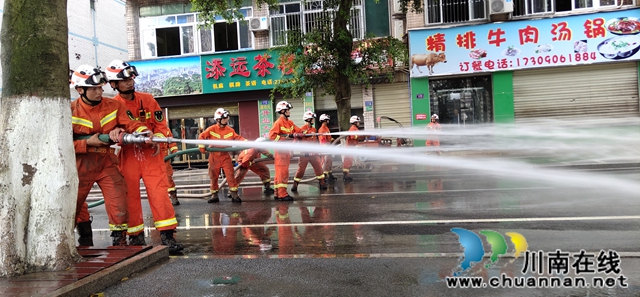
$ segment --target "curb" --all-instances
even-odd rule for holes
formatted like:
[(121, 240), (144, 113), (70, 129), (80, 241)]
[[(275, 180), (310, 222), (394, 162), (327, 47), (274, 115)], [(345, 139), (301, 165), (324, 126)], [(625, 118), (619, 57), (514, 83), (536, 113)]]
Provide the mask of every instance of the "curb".
[(169, 254), (168, 247), (164, 246), (156, 246), (151, 249), (116, 264), (98, 272), (81, 279), (71, 284), (50, 293), (50, 296), (67, 296), (71, 297), (80, 296), (89, 296), (97, 292), (99, 292), (120, 282), (123, 278), (148, 268), (159, 263), (161, 261), (169, 259)]

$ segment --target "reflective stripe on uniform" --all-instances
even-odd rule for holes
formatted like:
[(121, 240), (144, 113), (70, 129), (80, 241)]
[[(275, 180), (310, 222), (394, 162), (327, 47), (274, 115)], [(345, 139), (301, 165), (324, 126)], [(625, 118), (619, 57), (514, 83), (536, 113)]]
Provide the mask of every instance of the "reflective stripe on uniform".
[(274, 140), (274, 141), (278, 141), (280, 139), (280, 135), (277, 135), (275, 139)]
[(232, 132), (229, 133), (223, 136), (223, 139), (226, 139), (232, 137), (234, 133)]
[(324, 173), (323, 175), (316, 176), (316, 178), (320, 180), (320, 179), (324, 179), (325, 177)]
[(135, 234), (140, 232), (144, 230), (144, 224), (140, 224), (140, 225), (132, 227), (130, 227), (127, 229), (127, 233), (131, 234)]
[(100, 120), (101, 127), (103, 127), (108, 123), (116, 119), (117, 114), (118, 110), (115, 110)]
[(214, 132), (210, 132), (210, 135), (216, 138), (220, 139), (220, 135)]
[(280, 188), (287, 188), (287, 184), (275, 184), (274, 187), (275, 189)]
[(174, 186), (173, 188), (170, 188), (169, 187), (168, 192), (176, 191), (176, 189)]
[(175, 225), (177, 225), (177, 220), (174, 216), (174, 218), (154, 222), (154, 224), (156, 228), (160, 228)]
[(163, 138), (163, 139), (166, 138), (165, 135), (159, 132), (158, 132), (154, 134), (154, 137)]
[(72, 117), (72, 124), (74, 124), (84, 126), (89, 128), (93, 128), (93, 123), (90, 121), (89, 120), (77, 117)]
[(238, 191), (238, 187), (231, 187), (230, 186), (229, 191), (233, 192), (237, 192)]
[(271, 181), (270, 177), (269, 179), (262, 180), (263, 183), (270, 183)]
[(290, 133), (292, 132), (293, 128), (280, 127), (280, 130), (285, 132)]
[(127, 231), (128, 227), (128, 225), (126, 224), (122, 224), (118, 225), (114, 224), (109, 224), (109, 227), (110, 231)]
[(142, 126), (138, 128), (134, 131), (139, 133), (145, 130), (149, 130), (148, 129), (146, 126)]
[(213, 194), (217, 193), (219, 191), (217, 190), (210, 190), (210, 193)]
[(343, 172), (347, 172), (347, 173), (351, 170), (347, 169), (343, 169)]
[(294, 176), (294, 181), (299, 182), (303, 179), (295, 177)]

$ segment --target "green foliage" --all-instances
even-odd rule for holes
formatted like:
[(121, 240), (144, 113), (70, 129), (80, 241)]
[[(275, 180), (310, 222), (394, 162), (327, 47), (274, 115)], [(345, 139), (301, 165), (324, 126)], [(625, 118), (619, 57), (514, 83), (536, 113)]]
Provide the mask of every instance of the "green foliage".
[[(370, 36), (354, 42), (349, 28), (350, 16), (353, 0), (323, 0), (323, 17), (314, 20), (315, 30), (304, 34), (299, 30), (289, 30), (286, 34), (286, 42), (279, 42), (286, 45), (270, 49), (278, 54), (288, 67), (294, 69), (292, 77), (275, 87), (272, 94), (281, 93), (288, 97), (299, 98), (310, 90), (323, 89), (327, 94), (336, 96), (336, 100), (350, 100), (350, 92), (345, 93), (345, 89), (354, 84), (369, 84), (372, 79), (377, 79), (381, 76), (387, 76), (390, 81), (393, 77), (396, 67), (408, 65), (408, 50), (406, 45), (392, 37), (374, 38)], [(201, 19), (212, 23), (217, 15), (229, 20), (234, 18), (242, 19), (238, 12), (242, 0), (232, 0), (228, 2), (212, 0), (191, 0), (194, 10), (201, 13)], [(400, 0), (403, 11), (421, 11), (422, 1), (418, 0), (411, 3), (407, 0)], [(278, 0), (256, 0), (258, 8), (266, 5), (273, 7), (278, 4)], [(340, 124), (345, 123), (348, 128), (348, 120), (340, 118)]]

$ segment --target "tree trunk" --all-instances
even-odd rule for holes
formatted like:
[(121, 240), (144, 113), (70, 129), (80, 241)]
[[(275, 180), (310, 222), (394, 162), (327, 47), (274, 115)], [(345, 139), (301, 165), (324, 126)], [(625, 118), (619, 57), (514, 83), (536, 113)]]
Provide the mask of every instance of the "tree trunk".
[(23, 0), (6, 0), (4, 8), (1, 37), (3, 77), (2, 110), (0, 121), (0, 196), (0, 276), (7, 276), (36, 271), (65, 269), (80, 258), (75, 248), (73, 232), (78, 181), (73, 147), (68, 82), (68, 38), (66, 0), (29, 1)]
[(353, 47), (353, 39), (352, 35), (348, 29), (352, 4), (352, 0), (339, 0), (339, 7), (333, 22), (334, 36), (334, 49), (337, 56), (336, 74), (334, 83), (336, 92), (335, 95), (335, 100), (337, 108), (339, 126), (341, 131), (345, 131), (349, 129), (350, 125), (349, 120), (351, 116), (351, 88), (349, 76), (348, 74), (352, 67), (351, 64), (352, 62), (351, 55)]

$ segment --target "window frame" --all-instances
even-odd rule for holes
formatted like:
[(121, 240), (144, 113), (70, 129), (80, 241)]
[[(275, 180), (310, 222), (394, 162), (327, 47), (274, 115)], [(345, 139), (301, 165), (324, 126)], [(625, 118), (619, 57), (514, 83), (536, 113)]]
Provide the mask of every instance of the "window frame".
[[(215, 51), (215, 38), (213, 25), (208, 29), (211, 36), (211, 51), (202, 51), (202, 37), (203, 31), (201, 28), (202, 22), (198, 20), (198, 13), (182, 13), (180, 14), (171, 14), (139, 18), (140, 40), (140, 45), (141, 57), (144, 59), (150, 59), (166, 57), (174, 57), (216, 53), (229, 51)], [(180, 51), (179, 55), (158, 56), (157, 29), (175, 28), (179, 28)], [(237, 24), (236, 28), (237, 34), (237, 42), (238, 50), (231, 51), (249, 50), (254, 49), (255, 42), (254, 37), (247, 26), (242, 26), (242, 20), (233, 20)], [(189, 52), (185, 52), (184, 30), (191, 29), (190, 39), (193, 41), (192, 47), (193, 51)], [(241, 8), (245, 13), (245, 20), (253, 16), (253, 7), (243, 7)], [(248, 41), (249, 47), (243, 48), (241, 38), (248, 35)], [(166, 19), (173, 18), (173, 22), (164, 23), (160, 24), (160, 19)], [(153, 49), (145, 49), (151, 42), (147, 39), (153, 39)], [(188, 17), (186, 22), (179, 22), (179, 17), (184, 17)], [(226, 22), (226, 20), (220, 19), (216, 19), (216, 23)], [(241, 32), (244, 28), (247, 32), (244, 36)]]

